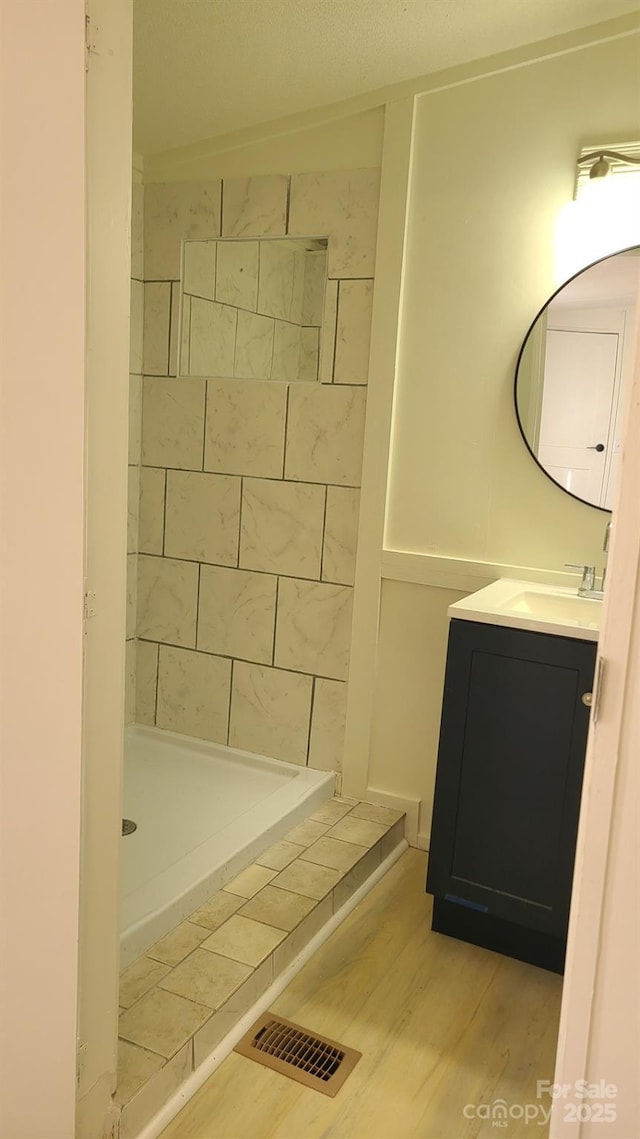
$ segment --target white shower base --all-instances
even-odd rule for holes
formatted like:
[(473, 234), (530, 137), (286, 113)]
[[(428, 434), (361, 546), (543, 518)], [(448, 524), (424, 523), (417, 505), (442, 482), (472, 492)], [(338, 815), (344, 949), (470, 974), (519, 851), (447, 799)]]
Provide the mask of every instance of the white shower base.
[(234, 877), (249, 863), (327, 800), (333, 793), (334, 775), (297, 766), (158, 729), (135, 726), (126, 730), (123, 815), (137, 823), (137, 831), (121, 839), (121, 968), (127, 965)]

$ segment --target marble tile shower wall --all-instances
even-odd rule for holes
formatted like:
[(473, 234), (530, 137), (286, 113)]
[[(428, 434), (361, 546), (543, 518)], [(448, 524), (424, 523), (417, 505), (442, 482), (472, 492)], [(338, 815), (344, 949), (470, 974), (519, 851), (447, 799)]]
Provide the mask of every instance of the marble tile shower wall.
[(305, 242), (298, 239), (236, 239), (217, 241), (191, 241), (185, 243), (183, 265), (183, 305), (179, 371), (181, 376), (232, 377), (247, 379), (318, 380), (319, 338), (326, 271), (326, 250), (305, 247)]
[[(136, 720), (303, 765), (341, 771), (350, 645), (354, 565), (363, 444), (379, 184), (377, 169), (192, 183), (152, 184), (145, 187), (145, 249), (144, 366), (138, 555)], [(319, 381), (177, 377), (180, 240), (221, 236), (258, 237), (284, 235), (328, 237), (328, 279), (320, 350)]]
[(128, 725), (135, 721), (136, 648), (136, 616), (139, 490), (140, 486), (143, 344), (144, 294), (144, 186), (135, 183), (132, 188), (131, 233), (131, 286), (130, 321), (128, 496), (127, 551), (127, 584), (125, 721)]

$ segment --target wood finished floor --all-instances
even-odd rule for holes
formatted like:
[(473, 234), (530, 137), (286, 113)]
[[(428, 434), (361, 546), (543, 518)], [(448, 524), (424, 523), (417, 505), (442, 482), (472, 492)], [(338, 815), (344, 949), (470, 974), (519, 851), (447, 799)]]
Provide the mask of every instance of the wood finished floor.
[(161, 1139), (474, 1139), (503, 1134), (507, 1139), (545, 1139), (548, 1127), (511, 1119), (506, 1129), (493, 1127), (491, 1120), (466, 1119), (462, 1113), (466, 1104), (489, 1104), (500, 1097), (510, 1104), (536, 1103), (536, 1079), (552, 1079), (557, 1037), (562, 979), (545, 971), (430, 932), (431, 900), (424, 894), (425, 854), (410, 849), (303, 969), (271, 1007), (281, 1015), (363, 1052), (363, 1057), (334, 1101), (236, 1054), (230, 1055), (162, 1134)]

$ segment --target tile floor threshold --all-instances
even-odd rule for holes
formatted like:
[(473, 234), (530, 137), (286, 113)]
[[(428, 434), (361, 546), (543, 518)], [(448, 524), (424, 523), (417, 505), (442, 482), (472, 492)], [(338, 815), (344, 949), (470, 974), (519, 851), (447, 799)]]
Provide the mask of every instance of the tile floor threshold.
[(120, 1109), (120, 1139), (133, 1139), (196, 1068), (200, 1066), (235, 1025), (320, 930), (372, 874), (404, 838), (404, 815), (384, 807), (335, 797), (289, 833), (123, 971), (120, 978), (118, 1085), (113, 1099)]

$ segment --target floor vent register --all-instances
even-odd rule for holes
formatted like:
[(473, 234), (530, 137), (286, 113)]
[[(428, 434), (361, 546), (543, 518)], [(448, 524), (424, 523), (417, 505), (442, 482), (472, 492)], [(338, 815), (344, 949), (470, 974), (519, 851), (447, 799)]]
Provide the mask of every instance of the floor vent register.
[(292, 1079), (331, 1097), (335, 1096), (361, 1057), (361, 1053), (327, 1038), (310, 1033), (299, 1025), (266, 1011), (236, 1046), (234, 1051)]

